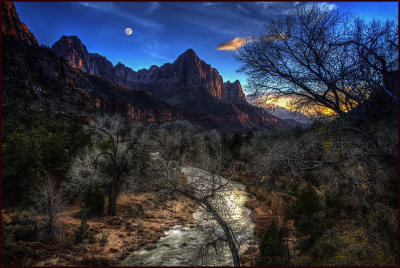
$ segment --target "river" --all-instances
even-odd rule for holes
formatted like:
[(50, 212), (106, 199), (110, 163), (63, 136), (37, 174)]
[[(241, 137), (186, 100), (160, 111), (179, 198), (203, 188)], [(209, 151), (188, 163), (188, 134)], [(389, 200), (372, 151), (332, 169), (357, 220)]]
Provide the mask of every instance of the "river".
[[(205, 214), (200, 207), (193, 215), (197, 222), (196, 227), (192, 228), (188, 226), (177, 225), (165, 232), (166, 236), (161, 238), (157, 244), (157, 248), (151, 250), (147, 250), (143, 247), (134, 252), (120, 263), (120, 265), (127, 266), (174, 266), (201, 265), (196, 259), (196, 255), (199, 245), (204, 238), (207, 222), (203, 220)], [(233, 227), (237, 238), (244, 240), (240, 248), (241, 253), (248, 247), (253, 235), (254, 224), (249, 217), (250, 209), (244, 207), (244, 203), (253, 197), (245, 191), (244, 185), (230, 181), (230, 190), (224, 192), (222, 201), (231, 208), (230, 216), (234, 222)], [(226, 266), (233, 266), (232, 257), (229, 249), (226, 245), (219, 254), (217, 258), (208, 262), (207, 265)], [(184, 167), (180, 170), (185, 174), (188, 179), (192, 178), (193, 172), (203, 171), (199, 169), (191, 167)]]

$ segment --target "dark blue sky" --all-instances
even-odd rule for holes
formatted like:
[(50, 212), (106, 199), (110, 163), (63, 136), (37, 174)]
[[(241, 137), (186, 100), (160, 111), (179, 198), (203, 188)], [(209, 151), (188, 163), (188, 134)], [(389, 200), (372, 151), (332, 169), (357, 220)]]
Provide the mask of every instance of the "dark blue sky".
[[(63, 35), (77, 35), (87, 47), (89, 52), (102, 54), (115, 64), (119, 61), (135, 70), (174, 61), (179, 55), (189, 48), (194, 49), (198, 56), (217, 69), (225, 81), (238, 79), (245, 85), (245, 76), (235, 72), (239, 65), (234, 60), (232, 55), (235, 51), (225, 50), (216, 50), (219, 44), (238, 38), (246, 38), (257, 37), (262, 30), (263, 25), (273, 18), (284, 15), (290, 10), (299, 6), (310, 5), (311, 2), (186, 2), (79, 2), (14, 2), (16, 8), (22, 22), (26, 23), (41, 44), (50, 46)], [(390, 19), (398, 21), (398, 2), (317, 2), (318, 5), (334, 8), (338, 8), (342, 12), (351, 12), (368, 20), (374, 18), (383, 20)], [(133, 28), (133, 34), (128, 36), (123, 32), (126, 27)]]

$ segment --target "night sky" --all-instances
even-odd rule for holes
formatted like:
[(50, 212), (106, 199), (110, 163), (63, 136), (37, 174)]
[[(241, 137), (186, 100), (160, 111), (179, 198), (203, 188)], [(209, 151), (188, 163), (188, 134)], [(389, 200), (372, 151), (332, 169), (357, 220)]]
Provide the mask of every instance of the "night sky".
[[(174, 61), (179, 55), (189, 48), (194, 49), (198, 56), (217, 69), (224, 79), (233, 81), (239, 79), (242, 85), (246, 83), (244, 74), (235, 73), (239, 65), (233, 58), (233, 50), (225, 50), (231, 47), (229, 43), (222, 46), (223, 50), (216, 50), (220, 44), (234, 40), (238, 41), (257, 37), (262, 30), (264, 24), (272, 18), (282, 16), (292, 9), (313, 3), (301, 2), (226, 2), (222, 3), (216, 2), (131, 2), (18, 2), (14, 2), (16, 8), (22, 22), (26, 24), (37, 38), (40, 44), (51, 46), (55, 42), (63, 35), (77, 35), (87, 47), (89, 52), (98, 53), (106, 57), (114, 64), (121, 62), (135, 70)], [(320, 2), (316, 4), (331, 8), (338, 8), (342, 12), (349, 12), (369, 20), (373, 18), (384, 20), (389, 19), (398, 21), (398, 2), (392, 2)], [(128, 36), (124, 31), (128, 27), (133, 28), (133, 34)]]

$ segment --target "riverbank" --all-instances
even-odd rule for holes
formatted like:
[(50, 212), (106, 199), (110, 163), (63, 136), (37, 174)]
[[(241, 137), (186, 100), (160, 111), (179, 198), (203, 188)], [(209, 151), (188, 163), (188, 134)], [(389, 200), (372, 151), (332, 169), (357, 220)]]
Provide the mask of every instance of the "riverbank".
[[(134, 252), (133, 255), (123, 261), (120, 265), (135, 266), (139, 265), (152, 266), (162, 266), (199, 265), (205, 256), (207, 265), (228, 266), (233, 266), (232, 254), (226, 244), (219, 251), (215, 259), (209, 251), (206, 256), (198, 255), (200, 247), (205, 240), (209, 239), (210, 231), (215, 232), (219, 232), (220, 228), (218, 224), (210, 229), (209, 222), (202, 220), (203, 211), (200, 209), (195, 212), (194, 217), (199, 220), (197, 226), (193, 228), (188, 228), (188, 226), (176, 226), (165, 234), (167, 235), (161, 238), (157, 244), (157, 248), (151, 251), (142, 248)], [(241, 245), (241, 261), (242, 265), (251, 265), (250, 261), (255, 257), (253, 255), (255, 244), (253, 239), (254, 225), (249, 216), (251, 211), (243, 205), (251, 196), (245, 190), (245, 186), (236, 182), (232, 182), (229, 187), (223, 189), (218, 197), (218, 201), (224, 210), (219, 212), (225, 212), (230, 211), (230, 225)], [(191, 178), (198, 172), (205, 172), (194, 167), (186, 166), (182, 170), (186, 177)], [(207, 185), (198, 185), (198, 189), (202, 189), (207, 187)], [(227, 180), (222, 177), (222, 181)]]
[[(76, 205), (68, 207), (63, 214), (62, 221), (64, 232), (59, 241), (42, 241), (36, 242), (18, 241), (16, 246), (24, 249), (22, 253), (13, 257), (12, 265), (30, 265), (43, 266), (66, 265), (112, 265), (118, 263), (137, 249), (143, 246), (150, 250), (156, 247), (155, 244), (161, 237), (165, 236), (164, 232), (176, 225), (186, 225), (193, 226), (195, 220), (192, 215), (196, 208), (195, 204), (189, 200), (181, 199), (164, 202), (158, 197), (151, 193), (134, 194), (121, 193), (117, 201), (117, 216), (102, 216), (87, 219), (88, 228), (87, 232), (93, 234), (79, 243), (75, 243), (75, 233), (82, 221), (78, 218), (80, 207)], [(3, 216), (3, 223), (11, 223), (16, 217), (6, 212)]]

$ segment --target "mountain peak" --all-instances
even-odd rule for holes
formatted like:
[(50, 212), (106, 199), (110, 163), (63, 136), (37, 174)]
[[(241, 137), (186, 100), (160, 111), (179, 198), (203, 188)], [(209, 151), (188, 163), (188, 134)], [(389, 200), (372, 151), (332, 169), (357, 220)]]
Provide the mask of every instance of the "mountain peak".
[(235, 80), (232, 84), (229, 80), (222, 84), (222, 99), (227, 100), (233, 103), (247, 103), (246, 98), (242, 90), (242, 88), (239, 80)]
[(190, 48), (186, 50), (183, 54), (189, 54), (196, 55), (197, 56), (195, 52), (192, 48)]
[(82, 42), (79, 38), (78, 36), (74, 35), (69, 36), (65, 35), (61, 35), (63, 36), (59, 39), (62, 40), (69, 40), (78, 41), (82, 43)]
[(63, 35), (57, 42), (52, 45), (54, 46), (60, 43), (67, 43), (71, 46), (73, 47), (82, 46), (87, 50), (85, 45), (83, 43), (79, 38), (78, 36), (74, 35), (69, 36)]
[(194, 59), (196, 61), (200, 61), (200, 59), (193, 49), (190, 48), (188, 49), (183, 53), (179, 56), (177, 60), (180, 59)]
[(70, 36), (63, 35), (57, 42), (55, 42), (51, 48), (57, 55), (62, 57), (73, 67), (80, 69), (84, 71), (93, 73), (93, 68), (91, 63), (89, 59), (89, 54), (86, 47), (78, 37), (74, 35)]
[(33, 35), (25, 24), (21, 22), (15, 8), (14, 4), (11, 2), (1, 2), (2, 8), (2, 33), (6, 35), (11, 36), (18, 40), (22, 40), (30, 45), (40, 46), (35, 36)]

